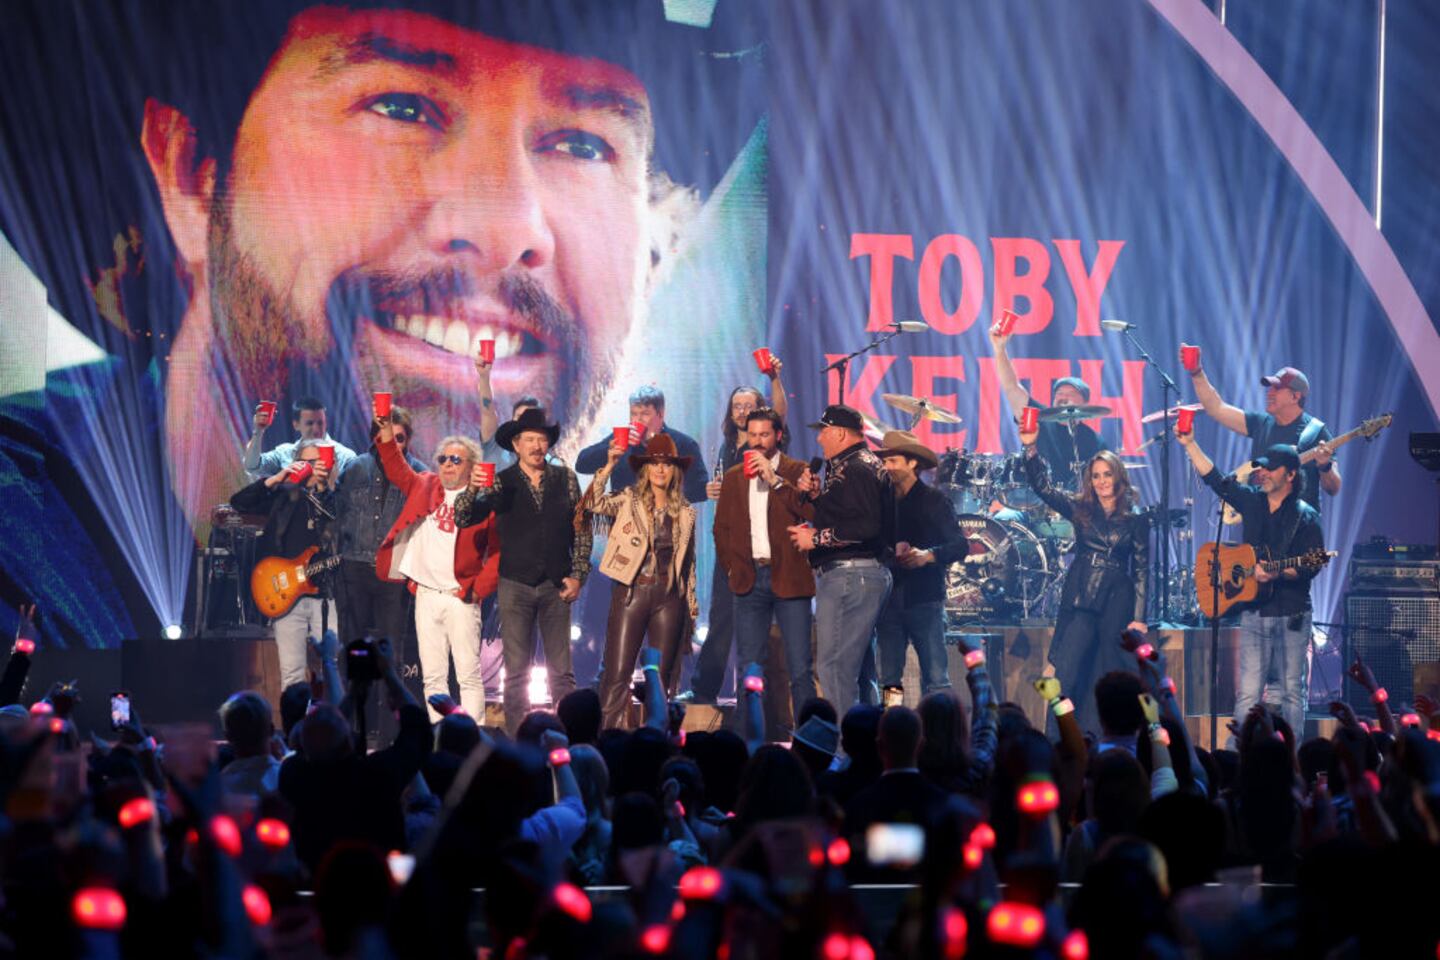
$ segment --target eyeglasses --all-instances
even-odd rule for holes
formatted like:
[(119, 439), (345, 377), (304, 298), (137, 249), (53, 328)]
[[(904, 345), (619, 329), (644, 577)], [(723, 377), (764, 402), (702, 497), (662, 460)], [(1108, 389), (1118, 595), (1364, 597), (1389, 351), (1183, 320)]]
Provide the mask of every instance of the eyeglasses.
[(447, 463), (457, 466), (465, 462), (467, 458), (459, 455), (445, 455), (443, 454), (436, 457), (437, 465), (444, 465)]

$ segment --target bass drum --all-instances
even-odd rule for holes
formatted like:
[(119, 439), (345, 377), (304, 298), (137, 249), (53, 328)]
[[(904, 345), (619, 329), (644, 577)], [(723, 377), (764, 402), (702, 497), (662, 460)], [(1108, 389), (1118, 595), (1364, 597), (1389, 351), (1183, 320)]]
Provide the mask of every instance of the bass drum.
[(969, 514), (956, 519), (969, 545), (969, 553), (964, 560), (952, 564), (947, 572), (947, 611), (954, 619), (965, 620), (1001, 616), (1028, 616), (1032, 607), (1039, 602), (1052, 576), (1053, 559), (1048, 556), (1044, 543), (1020, 523), (998, 521), (983, 515)]

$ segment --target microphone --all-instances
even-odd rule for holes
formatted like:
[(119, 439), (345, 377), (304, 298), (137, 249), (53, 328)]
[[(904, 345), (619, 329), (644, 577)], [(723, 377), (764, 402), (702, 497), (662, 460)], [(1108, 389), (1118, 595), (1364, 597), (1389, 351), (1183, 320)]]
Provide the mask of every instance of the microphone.
[(932, 328), (928, 324), (922, 321), (894, 321), (891, 325), (892, 329), (907, 333), (923, 333), (928, 331)]
[(1107, 330), (1121, 332), (1136, 329), (1136, 325), (1121, 320), (1111, 319), (1100, 320), (1100, 325)]
[(823, 462), (822, 457), (812, 457), (808, 463), (808, 467), (812, 475), (817, 476), (819, 475)]

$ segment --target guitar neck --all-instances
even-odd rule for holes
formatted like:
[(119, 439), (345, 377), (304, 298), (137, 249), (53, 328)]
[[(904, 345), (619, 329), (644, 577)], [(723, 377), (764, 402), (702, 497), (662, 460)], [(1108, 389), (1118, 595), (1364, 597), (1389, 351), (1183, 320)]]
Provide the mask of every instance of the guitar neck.
[(340, 557), (334, 556), (322, 560), (313, 562), (309, 564), (304, 568), (306, 577), (308, 578), (319, 572), (323, 572), (332, 568), (340, 562)]
[[(1329, 445), (1332, 451), (1336, 450), (1362, 434), (1364, 427), (1357, 427), (1329, 441)], [(1311, 447), (1300, 454), (1299, 460), (1303, 464), (1308, 464), (1314, 461), (1318, 456), (1317, 447)]]

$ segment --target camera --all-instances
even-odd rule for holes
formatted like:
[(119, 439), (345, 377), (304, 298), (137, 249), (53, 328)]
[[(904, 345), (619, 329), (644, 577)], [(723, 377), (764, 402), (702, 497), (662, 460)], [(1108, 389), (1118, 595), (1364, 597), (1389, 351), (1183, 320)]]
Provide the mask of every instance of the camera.
[(346, 647), (346, 678), (349, 683), (379, 681), (380, 675), (377, 646), (374, 640), (366, 638), (350, 642)]

